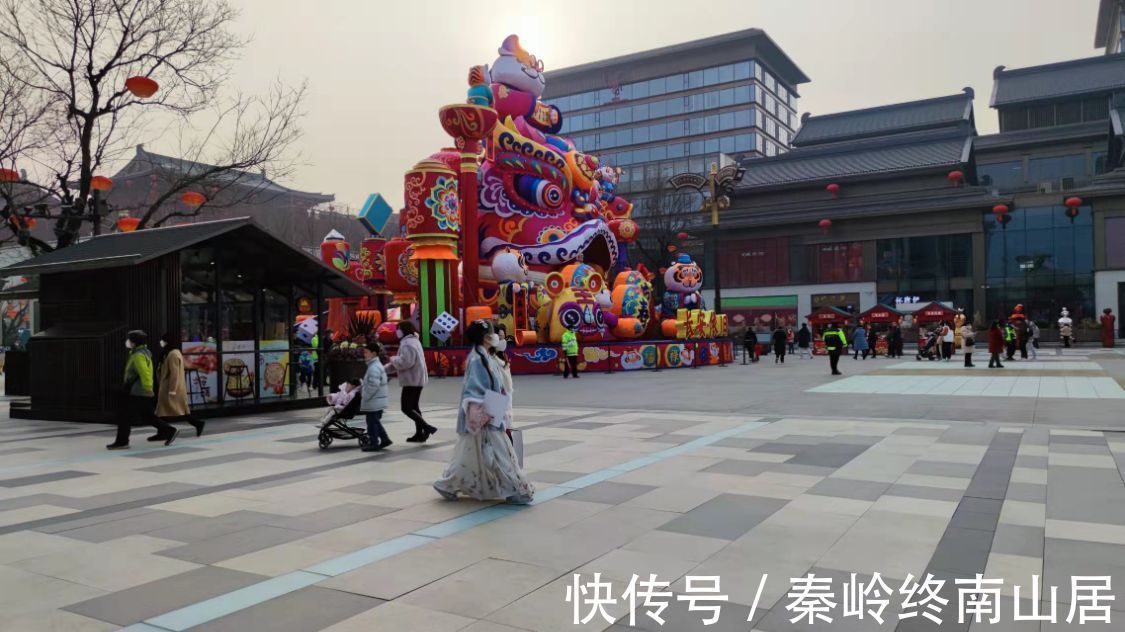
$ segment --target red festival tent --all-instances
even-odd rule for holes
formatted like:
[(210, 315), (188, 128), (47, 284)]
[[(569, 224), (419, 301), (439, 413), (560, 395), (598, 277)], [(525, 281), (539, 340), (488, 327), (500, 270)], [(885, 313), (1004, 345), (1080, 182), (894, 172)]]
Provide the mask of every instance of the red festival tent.
[(825, 306), (806, 316), (806, 319), (813, 327), (826, 325), (831, 323), (844, 324), (852, 319), (854, 315), (849, 312), (835, 307)]
[(929, 323), (945, 321), (953, 322), (954, 318), (958, 315), (957, 311), (934, 301), (915, 310), (913, 314), (913, 319), (915, 324)]
[(859, 314), (859, 318), (861, 322), (870, 323), (885, 323), (892, 324), (898, 322), (903, 318), (904, 314), (886, 305), (880, 304)]

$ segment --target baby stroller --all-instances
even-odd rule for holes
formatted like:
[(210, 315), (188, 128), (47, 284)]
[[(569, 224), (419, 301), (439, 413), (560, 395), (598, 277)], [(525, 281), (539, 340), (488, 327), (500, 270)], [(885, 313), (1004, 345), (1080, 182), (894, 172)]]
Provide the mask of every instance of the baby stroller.
[(359, 447), (367, 447), (370, 443), (365, 427), (353, 427), (346, 423), (358, 414), (362, 401), (362, 393), (356, 393), (344, 409), (337, 413), (321, 428), (318, 438), (318, 444), (321, 449), (327, 449), (335, 439), (346, 440), (358, 440)]
[(920, 361), (924, 358), (931, 361), (937, 359), (938, 334), (934, 331), (929, 331), (927, 334), (927, 338), (922, 347), (920, 347), (916, 356), (916, 360)]

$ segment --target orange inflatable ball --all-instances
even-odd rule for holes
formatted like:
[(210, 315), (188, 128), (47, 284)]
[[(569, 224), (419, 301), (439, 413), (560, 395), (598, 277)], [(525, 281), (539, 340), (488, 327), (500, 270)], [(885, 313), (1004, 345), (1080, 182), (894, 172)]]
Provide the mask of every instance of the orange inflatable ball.
[(661, 332), (664, 338), (673, 339), (677, 338), (677, 321), (670, 319), (661, 321)]

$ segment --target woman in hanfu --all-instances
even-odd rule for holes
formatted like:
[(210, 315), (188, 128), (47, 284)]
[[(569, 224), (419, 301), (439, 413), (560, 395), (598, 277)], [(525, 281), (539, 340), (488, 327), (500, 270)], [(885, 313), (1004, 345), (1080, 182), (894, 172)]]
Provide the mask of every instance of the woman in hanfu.
[(478, 320), (469, 325), (465, 335), (472, 348), (468, 355), (457, 423), (458, 440), (451, 460), (442, 477), (432, 485), (445, 500), (455, 500), (461, 495), (480, 500), (502, 499), (513, 504), (527, 504), (532, 500), (534, 488), (519, 466), (513, 446), (505, 432), (510, 419), (508, 413), (497, 419), (489, 415), (485, 406), (486, 394), (490, 392), (505, 394), (501, 371), (490, 351), (500, 343), (492, 325), (488, 320)]

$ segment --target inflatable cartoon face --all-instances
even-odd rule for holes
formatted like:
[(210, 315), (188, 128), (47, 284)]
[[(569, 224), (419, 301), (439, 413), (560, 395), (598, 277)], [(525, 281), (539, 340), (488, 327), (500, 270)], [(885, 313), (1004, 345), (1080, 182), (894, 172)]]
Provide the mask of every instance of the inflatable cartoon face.
[(567, 329), (575, 331), (580, 341), (601, 341), (604, 324), (604, 318), (600, 307), (597, 303), (593, 294), (582, 288), (567, 287), (554, 297), (550, 326), (550, 341), (557, 343), (561, 341), (563, 332)]
[(522, 283), (528, 280), (528, 269), (523, 257), (514, 251), (510, 250), (504, 250), (493, 256), (491, 268), (495, 280), (500, 283), (509, 282)]
[(651, 309), (652, 285), (640, 271), (623, 271), (617, 275), (612, 293), (612, 310), (618, 317), (637, 319), (641, 333), (647, 328), (651, 315)]
[(542, 95), (545, 85), (545, 79), (543, 73), (543, 62), (523, 49), (517, 35), (509, 35), (498, 50), (499, 55), (490, 70), (491, 78), (495, 82), (504, 84), (516, 89), (531, 93), (538, 97)]
[(702, 269), (686, 254), (681, 254), (673, 264), (666, 270), (664, 279), (667, 290), (673, 292), (696, 292), (701, 288), (703, 281)]

